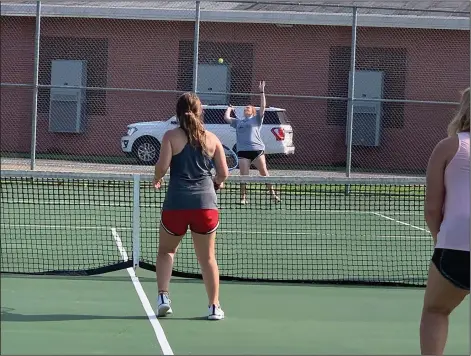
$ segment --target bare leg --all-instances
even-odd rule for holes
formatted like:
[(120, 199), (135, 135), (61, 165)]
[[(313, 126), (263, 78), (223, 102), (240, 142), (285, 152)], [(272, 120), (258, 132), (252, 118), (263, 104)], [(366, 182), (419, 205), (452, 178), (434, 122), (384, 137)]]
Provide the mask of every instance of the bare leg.
[[(269, 175), (266, 164), (266, 159), (264, 154), (262, 155), (256, 159), (255, 159), (253, 163), (257, 169), (258, 169), (261, 176), (269, 176)], [(280, 199), (276, 194), (271, 184), (267, 184), (267, 188), (273, 199), (277, 200), (275, 201), (280, 201)]]
[(159, 235), (159, 244), (156, 265), (156, 273), (158, 288), (158, 293), (168, 293), (169, 287), (172, 271), (173, 266), (174, 256), (183, 237), (184, 236), (176, 236), (169, 234), (160, 224)]
[[(250, 164), (251, 164), (250, 160), (244, 158), (240, 158), (239, 160), (239, 164), (240, 174), (242, 176), (249, 175), (250, 168)], [(240, 196), (241, 202), (243, 205), (246, 201), (246, 185), (245, 183), (241, 183), (240, 188)]]
[(198, 261), (200, 265), (204, 282), (208, 297), (208, 306), (215, 305), (219, 306), (219, 270), (215, 255), (215, 244), (216, 232), (205, 235), (199, 234), (192, 232), (193, 242)]
[(424, 302), (420, 326), (420, 338), (421, 354), (439, 356), (443, 355), (447, 339), (449, 320), (449, 316), (454, 309), (459, 305), (469, 292), (458, 288), (442, 276), (432, 262), (429, 269), (429, 276), (425, 293)]

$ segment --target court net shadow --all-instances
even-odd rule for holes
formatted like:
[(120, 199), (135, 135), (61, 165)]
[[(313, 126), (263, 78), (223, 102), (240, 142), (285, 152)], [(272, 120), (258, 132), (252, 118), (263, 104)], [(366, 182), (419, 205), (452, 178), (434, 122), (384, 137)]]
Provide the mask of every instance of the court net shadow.
[(160, 318), (159, 317), (159, 322), (166, 323), (164, 322), (171, 321), (183, 321), (181, 320), (190, 321), (209, 321), (207, 316), (188, 317), (180, 317), (168, 316), (170, 317)]
[[(2, 307), (1, 314), (1, 322), (49, 322), (70, 321), (93, 320), (148, 320), (148, 316), (120, 316), (79, 314), (27, 314), (15, 313), (13, 308)], [(164, 321), (164, 322), (173, 320), (176, 321), (180, 320), (191, 321), (208, 321), (207, 316), (183, 317), (178, 317), (170, 316), (163, 318), (159, 318), (159, 321)]]
[(16, 313), (9, 311), (2, 310), (1, 315), (1, 322), (48, 322), (69, 321), (92, 320), (147, 320), (147, 316), (121, 316), (99, 315), (75, 314), (37, 314), (33, 315), (29, 314), (24, 314)]

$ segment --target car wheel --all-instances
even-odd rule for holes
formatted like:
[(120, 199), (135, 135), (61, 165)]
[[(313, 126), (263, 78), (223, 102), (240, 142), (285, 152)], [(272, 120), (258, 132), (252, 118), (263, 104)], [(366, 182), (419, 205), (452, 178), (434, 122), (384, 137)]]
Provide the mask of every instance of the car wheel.
[(160, 142), (154, 138), (150, 137), (145, 137), (140, 139), (134, 144), (133, 149), (134, 154), (140, 164), (145, 165), (155, 165), (159, 157), (160, 151)]

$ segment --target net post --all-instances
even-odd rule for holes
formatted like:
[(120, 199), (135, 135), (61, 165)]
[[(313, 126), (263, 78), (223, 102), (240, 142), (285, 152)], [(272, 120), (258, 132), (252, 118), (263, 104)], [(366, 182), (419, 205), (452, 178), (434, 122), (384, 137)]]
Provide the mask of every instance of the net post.
[(133, 266), (134, 270), (138, 269), (140, 257), (140, 174), (133, 174), (133, 198), (132, 227), (132, 232), (133, 254)]

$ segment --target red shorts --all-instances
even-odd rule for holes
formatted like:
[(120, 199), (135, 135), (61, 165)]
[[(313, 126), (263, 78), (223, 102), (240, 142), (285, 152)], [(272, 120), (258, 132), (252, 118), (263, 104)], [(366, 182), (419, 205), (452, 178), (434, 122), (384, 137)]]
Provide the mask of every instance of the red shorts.
[(162, 227), (170, 234), (177, 236), (185, 235), (189, 227), (191, 231), (200, 234), (209, 234), (213, 232), (218, 228), (219, 222), (219, 217), (218, 210), (214, 209), (193, 209), (189, 210), (166, 210), (162, 211), (161, 220)]

